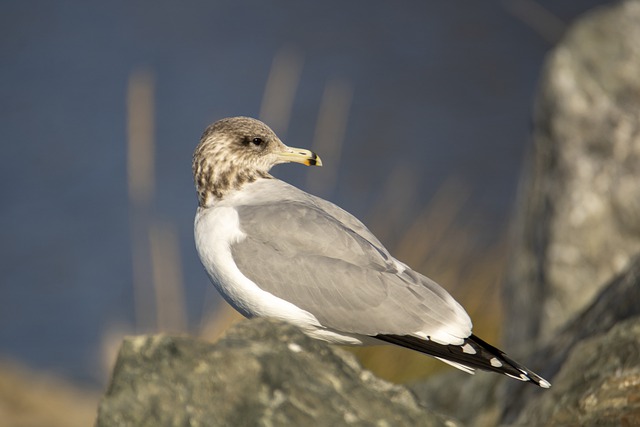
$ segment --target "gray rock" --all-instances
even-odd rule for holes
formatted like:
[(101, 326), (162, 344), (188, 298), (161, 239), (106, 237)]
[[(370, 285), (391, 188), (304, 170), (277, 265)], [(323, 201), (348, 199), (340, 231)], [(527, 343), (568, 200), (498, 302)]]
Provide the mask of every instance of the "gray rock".
[[(412, 385), (411, 389), (423, 405), (439, 413), (454, 416), (467, 426), (492, 426), (501, 424), (510, 425), (518, 419), (524, 408), (530, 413), (534, 414), (528, 405), (540, 398), (547, 399), (548, 394), (554, 395), (557, 388), (564, 390), (562, 383), (563, 377), (559, 372), (568, 370), (575, 362), (574, 356), (586, 340), (609, 333), (631, 319), (640, 320), (640, 257), (636, 257), (627, 270), (611, 281), (590, 306), (571, 321), (545, 345), (532, 352), (528, 366), (553, 383), (552, 392), (494, 375), (480, 372), (474, 377), (464, 377), (456, 372), (447, 373), (422, 383)], [(617, 372), (610, 369), (609, 360), (604, 357), (591, 360), (593, 372), (602, 371), (599, 380), (615, 384)], [(585, 407), (582, 415), (585, 419), (599, 416), (597, 407)], [(549, 410), (562, 412), (562, 406), (567, 403), (563, 400), (555, 400), (558, 407)], [(635, 354), (636, 365), (640, 370), (640, 351)], [(636, 396), (630, 390), (629, 399), (640, 398), (640, 394)], [(633, 331), (628, 339), (633, 341)], [(546, 403), (551, 404), (555, 401), (551, 399)], [(539, 425), (531, 421), (530, 425)], [(533, 417), (526, 420), (533, 421)]]
[[(496, 426), (500, 419), (503, 409), (499, 386), (504, 381), (514, 381), (508, 378), (487, 372), (477, 371), (474, 376), (457, 370), (451, 370), (429, 378), (425, 381), (418, 382), (408, 385), (409, 389), (415, 394), (419, 402), (424, 406), (438, 413), (454, 417), (466, 427), (477, 427)], [(517, 382), (520, 387), (530, 387), (530, 385)], [(538, 388), (539, 392), (545, 391)]]
[(154, 336), (129, 337), (124, 341), (115, 366), (110, 386), (99, 407), (97, 423), (98, 427), (121, 426), (332, 426), (340, 425), (369, 426), (457, 426), (456, 422), (422, 408), (407, 389), (381, 380), (361, 368), (352, 355), (306, 336), (293, 326), (262, 319), (243, 322), (229, 330), (223, 339), (213, 344), (186, 337)]
[[(569, 359), (569, 355), (576, 352), (575, 348), (585, 340), (595, 336), (607, 333), (620, 323), (640, 316), (640, 257), (636, 257), (627, 270), (611, 281), (590, 306), (577, 316), (570, 322), (545, 345), (533, 352), (530, 358), (529, 367), (551, 381), (555, 390), (557, 377), (559, 371), (572, 363)], [(512, 383), (506, 383), (500, 399), (503, 409), (502, 421), (508, 423), (513, 422), (519, 415), (523, 407), (539, 396), (538, 390), (527, 387), (520, 387)], [(600, 361), (596, 361), (595, 368), (599, 366)], [(640, 352), (637, 360), (640, 366)]]
[(515, 424), (519, 426), (545, 425), (560, 426), (640, 426), (640, 316), (617, 325), (607, 333), (584, 341), (576, 346), (554, 380), (554, 387), (547, 393), (543, 394), (525, 408)]
[[(510, 425), (516, 420), (527, 405), (550, 392), (545, 390), (489, 373), (479, 372), (474, 376), (469, 376), (461, 372), (456, 371), (445, 373), (421, 382), (409, 385), (422, 405), (442, 414), (453, 416), (468, 427), (493, 426), (501, 424)], [(571, 321), (545, 345), (536, 349), (529, 354), (529, 367), (553, 383), (552, 391), (556, 389), (558, 371), (575, 362), (568, 357), (584, 340), (607, 333), (615, 326), (629, 319), (640, 317), (640, 257), (636, 257), (631, 263), (628, 269), (612, 280), (598, 296), (591, 305)], [(607, 371), (607, 360), (595, 360), (593, 369), (598, 370), (601, 362), (603, 373)], [(600, 416), (594, 413), (598, 408), (586, 408), (583, 417)], [(566, 402), (558, 400), (558, 405), (562, 406)], [(615, 377), (608, 380), (615, 382)], [(632, 394), (627, 398), (634, 399)]]
[(514, 230), (517, 240), (506, 282), (507, 319), (512, 319), (506, 332), (506, 347), (512, 349), (552, 335), (566, 322), (588, 305), (604, 284), (625, 267), (632, 256), (640, 251), (640, 78), (640, 1), (630, 0), (589, 13), (572, 26), (563, 40), (549, 55), (541, 81), (535, 110), (532, 159), (520, 195), (521, 201)]
[(458, 373), (448, 373), (411, 387), (423, 405), (441, 413), (451, 414), (468, 426), (517, 425), (640, 425), (640, 375), (640, 339), (638, 326), (640, 313), (640, 225), (640, 47), (640, 1), (628, 1), (587, 14), (569, 32), (561, 44), (550, 54), (541, 84), (536, 110), (533, 160), (525, 177), (515, 229), (517, 241), (505, 287), (508, 317), (505, 350), (553, 383), (551, 390), (542, 390), (495, 376), (461, 378)]

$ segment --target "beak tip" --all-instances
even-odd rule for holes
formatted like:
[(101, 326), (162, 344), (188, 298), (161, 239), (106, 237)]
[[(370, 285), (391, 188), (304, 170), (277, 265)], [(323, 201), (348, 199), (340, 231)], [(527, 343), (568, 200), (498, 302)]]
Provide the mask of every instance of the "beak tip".
[(311, 166), (316, 166), (321, 167), (323, 166), (322, 161), (319, 156), (318, 156), (314, 153), (312, 158), (308, 160), (308, 165)]

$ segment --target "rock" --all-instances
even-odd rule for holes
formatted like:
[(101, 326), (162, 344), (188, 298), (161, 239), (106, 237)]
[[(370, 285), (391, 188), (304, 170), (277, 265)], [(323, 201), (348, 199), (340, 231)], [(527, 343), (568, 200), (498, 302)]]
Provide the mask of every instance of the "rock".
[(549, 392), (542, 395), (526, 407), (515, 424), (521, 426), (542, 425), (565, 426), (579, 425), (590, 426), (640, 426), (640, 317), (636, 317), (617, 325), (608, 332), (582, 342), (574, 348), (559, 373), (554, 379), (554, 386)]
[[(489, 373), (478, 372), (475, 377), (463, 377), (463, 373), (449, 372), (410, 386), (422, 405), (441, 414), (453, 416), (468, 427), (477, 426), (512, 425), (523, 412), (530, 415), (519, 423), (525, 425), (574, 425), (563, 418), (556, 420), (550, 416), (547, 424), (534, 417), (539, 409), (538, 403), (533, 410), (531, 404), (542, 398), (547, 406), (555, 401), (547, 395), (558, 397), (557, 390), (568, 390), (562, 373), (572, 369), (576, 362), (575, 355), (581, 353), (585, 342), (590, 342), (596, 337), (607, 336), (614, 352), (617, 344), (612, 342), (624, 332), (624, 325), (637, 322), (640, 334), (640, 255), (631, 262), (628, 269), (608, 283), (591, 305), (571, 321), (545, 345), (538, 348), (529, 355), (528, 367), (552, 382), (551, 392)], [(597, 380), (605, 384), (602, 390), (613, 390), (610, 398), (608, 394), (596, 394), (595, 398), (607, 406), (610, 399), (640, 399), (640, 393), (617, 383), (618, 371), (610, 367), (611, 360), (604, 357), (591, 360), (593, 372), (600, 372)], [(620, 357), (627, 359), (631, 367), (634, 361), (640, 371), (640, 351), (627, 350), (621, 350)], [(598, 411), (605, 407), (597, 406), (585, 407), (580, 415), (584, 420), (607, 415)], [(634, 337), (635, 331), (632, 327), (630, 335), (624, 338), (630, 346), (640, 347), (640, 337)], [(562, 406), (568, 402), (558, 400), (558, 406), (546, 410), (563, 412)], [(627, 380), (633, 382), (635, 374), (631, 373)], [(587, 422), (575, 425), (595, 425)], [(640, 378), (636, 387), (640, 387)]]
[[(519, 423), (531, 425), (567, 425), (589, 425), (603, 415), (590, 402), (609, 402), (604, 390), (619, 390), (610, 398), (625, 401), (639, 398), (632, 388), (616, 388), (617, 379), (606, 358), (601, 362), (592, 359), (594, 372), (601, 368), (600, 384), (590, 384), (597, 392), (579, 405), (580, 420), (548, 414), (548, 418), (536, 418), (534, 414), (544, 406), (527, 406), (540, 400), (551, 406), (569, 389), (563, 385), (563, 372), (569, 371), (585, 340), (612, 333), (617, 324), (640, 315), (640, 182), (640, 26), (640, 1), (623, 2), (591, 12), (574, 24), (562, 42), (550, 53), (541, 81), (535, 112), (532, 160), (525, 174), (514, 229), (516, 240), (504, 286), (506, 319), (505, 342), (499, 346), (513, 357), (552, 382), (551, 391), (545, 391), (493, 376), (453, 380), (450, 374), (411, 387), (423, 404), (440, 413), (452, 415), (468, 426), (512, 424), (525, 412)], [(573, 404), (581, 399), (577, 388), (566, 405)], [(609, 421), (602, 417), (603, 424), (624, 425), (624, 420)], [(552, 410), (562, 413), (561, 404)]]
[(505, 295), (507, 318), (512, 319), (506, 332), (505, 348), (524, 347), (541, 338), (551, 337), (564, 323), (585, 308), (612, 277), (624, 269), (631, 257), (640, 251), (640, 78), (640, 1), (629, 0), (588, 13), (572, 26), (560, 44), (549, 54), (541, 81), (535, 109), (532, 161), (522, 186), (516, 224), (514, 230), (517, 242), (512, 253), (511, 268), (506, 277)]
[[(458, 370), (451, 370), (429, 378), (425, 381), (416, 382), (407, 386), (415, 394), (420, 404), (429, 409), (441, 414), (453, 417), (467, 427), (477, 427), (496, 426), (501, 416), (502, 406), (500, 401), (499, 386), (502, 381), (514, 381), (508, 378), (492, 373), (477, 370), (475, 375), (470, 375)], [(517, 382), (522, 387), (531, 387), (525, 384)]]
[(263, 319), (242, 322), (230, 329), (222, 339), (214, 344), (187, 337), (155, 336), (129, 337), (124, 341), (115, 366), (110, 386), (99, 407), (97, 426), (258, 426), (353, 425), (390, 426), (403, 425), (436, 426), (456, 426), (456, 422), (422, 408), (407, 389), (381, 380), (361, 368), (352, 355), (306, 336), (293, 326)]
[[(519, 425), (602, 425), (624, 425), (625, 420), (635, 420), (634, 416), (640, 416), (640, 320), (640, 255), (633, 260), (628, 269), (610, 282), (589, 307), (577, 316), (546, 344), (532, 353), (527, 366), (552, 382), (552, 390), (544, 390), (498, 376), (482, 373), (466, 379), (456, 372), (447, 373), (411, 387), (422, 405), (442, 414), (454, 416), (466, 426), (512, 425), (520, 417)], [(622, 418), (612, 418), (616, 403), (628, 401), (629, 410), (620, 412)], [(582, 422), (567, 422), (573, 415)], [(615, 357), (619, 357), (627, 368), (621, 367)], [(540, 418), (543, 411), (548, 418)], [(583, 393), (590, 389), (593, 395)], [(580, 369), (585, 370), (581, 379)], [(640, 425), (636, 422), (627, 425)]]
[[(592, 337), (607, 333), (620, 323), (640, 316), (640, 256), (634, 259), (629, 268), (611, 281), (588, 308), (570, 322), (545, 345), (537, 349), (530, 357), (529, 367), (552, 382), (554, 390), (557, 382), (556, 376), (561, 369), (565, 370), (568, 364), (574, 363), (569, 358), (570, 353), (575, 353), (575, 349), (583, 341)], [(523, 407), (539, 396), (538, 390), (527, 387), (518, 387), (517, 384), (507, 383), (500, 400), (503, 404), (504, 410), (502, 421), (510, 423), (517, 418)], [(640, 352), (638, 358), (640, 363)]]

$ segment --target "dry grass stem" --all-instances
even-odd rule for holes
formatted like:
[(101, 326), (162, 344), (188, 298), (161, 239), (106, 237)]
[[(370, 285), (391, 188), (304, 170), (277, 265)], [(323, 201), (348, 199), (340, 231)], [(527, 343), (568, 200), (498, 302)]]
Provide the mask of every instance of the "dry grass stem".
[(156, 302), (156, 323), (157, 329), (166, 332), (186, 332), (188, 327), (184, 294), (184, 287), (177, 232), (174, 227), (168, 224), (155, 223), (150, 230), (150, 241), (152, 265)]
[(302, 56), (295, 49), (286, 46), (278, 51), (273, 60), (271, 70), (266, 85), (262, 103), (260, 110), (259, 118), (266, 123), (279, 135), (283, 136), (288, 128), (293, 106), (293, 102), (302, 70), (303, 62)]
[(150, 221), (151, 202), (153, 198), (155, 177), (154, 170), (154, 80), (151, 72), (144, 70), (139, 70), (132, 73), (129, 82), (127, 102), (128, 144), (128, 180), (131, 211), (131, 234), (134, 306), (135, 324), (139, 331), (148, 331), (154, 326), (154, 307), (150, 296), (153, 290), (151, 286), (152, 277), (150, 262), (150, 252), (148, 244), (148, 225)]
[(539, 36), (554, 46), (561, 38), (566, 30), (567, 24), (538, 2), (533, 0), (503, 0), (504, 6), (509, 12), (535, 31)]
[(128, 123), (128, 179), (130, 199), (136, 204), (149, 204), (153, 196), (155, 179), (154, 164), (154, 76), (149, 70), (136, 70), (131, 75), (129, 81), (127, 104)]
[(340, 80), (332, 80), (326, 85), (322, 99), (311, 150), (322, 155), (324, 172), (322, 181), (314, 174), (307, 174), (306, 188), (311, 192), (320, 196), (329, 194), (335, 187), (337, 182), (342, 146), (344, 139), (352, 97), (352, 87), (347, 83)]

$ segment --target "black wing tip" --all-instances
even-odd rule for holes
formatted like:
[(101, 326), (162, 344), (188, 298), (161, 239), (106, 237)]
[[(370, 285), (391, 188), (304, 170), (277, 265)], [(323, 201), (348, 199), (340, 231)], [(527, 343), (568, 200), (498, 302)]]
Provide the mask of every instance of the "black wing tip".
[(524, 367), (516, 363), (510, 359), (502, 357), (506, 361), (511, 365), (517, 369), (521, 373), (517, 376), (512, 374), (505, 371), (499, 372), (509, 377), (538, 386), (542, 388), (547, 389), (551, 387), (551, 383), (546, 380), (535, 373)]
[(524, 382), (529, 382), (534, 385), (547, 389), (551, 387), (551, 383), (524, 366), (510, 358), (501, 350), (487, 343), (473, 334), (465, 340), (465, 343), (472, 342), (482, 350), (480, 356), (488, 359), (491, 365), (494, 366), (493, 360), (497, 359), (503, 366), (496, 366), (497, 369), (487, 369), (499, 373)]
[(495, 372), (521, 381), (530, 383), (546, 389), (552, 387), (549, 382), (532, 371), (511, 359), (502, 351), (473, 335), (469, 336), (461, 345), (445, 345), (413, 336), (387, 335), (377, 335), (376, 338), (386, 342), (402, 346), (435, 357), (448, 360), (472, 369), (478, 369)]

